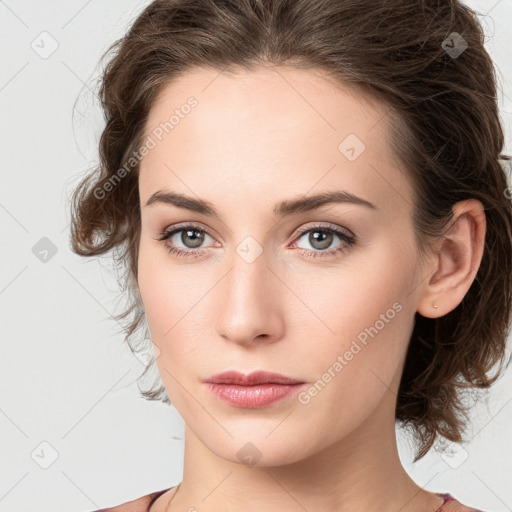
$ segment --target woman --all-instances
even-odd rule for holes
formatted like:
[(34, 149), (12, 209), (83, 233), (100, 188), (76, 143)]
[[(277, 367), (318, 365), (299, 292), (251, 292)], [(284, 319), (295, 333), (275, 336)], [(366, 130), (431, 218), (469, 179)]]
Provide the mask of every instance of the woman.
[(379, 5), (371, 0), (164, 0), (151, 3), (117, 44), (103, 76), (100, 94), (107, 121), (100, 142), (101, 165), (73, 193), (72, 250), (86, 257), (117, 249), (131, 303), (120, 318), (127, 318), (126, 339), (135, 352), (138, 332), (147, 324), (157, 356), (145, 370), (157, 366), (163, 384), (142, 394), (174, 405), (186, 423), (183, 481), (176, 486), (106, 510), (117, 511), (375, 511), (428, 512), (475, 511), (448, 493), (429, 492), (416, 484), (402, 467), (396, 447), (395, 424), (411, 429), (417, 444), (416, 461), (426, 454), (437, 438), (461, 443), (468, 418), (461, 391), (469, 387), (488, 388), (500, 374), (488, 375), (498, 362), (502, 370), (511, 313), (512, 273), (512, 206), (500, 157), (504, 138), (498, 114), (492, 61), (483, 46), (482, 30), (473, 12), (457, 1), (390, 0)]

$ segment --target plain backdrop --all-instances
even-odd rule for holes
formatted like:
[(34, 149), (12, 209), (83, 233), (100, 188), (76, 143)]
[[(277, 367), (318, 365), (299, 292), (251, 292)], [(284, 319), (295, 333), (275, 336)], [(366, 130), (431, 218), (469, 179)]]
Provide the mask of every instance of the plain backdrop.
[[(99, 59), (108, 46), (124, 33), (133, 19), (150, 2), (130, 0), (55, 0), (51, 2), (20, 0), (0, 0), (1, 39), (0, 90), (1, 164), (0, 217), (2, 231), (0, 289), (1, 338), (0, 351), (0, 512), (71, 511), (82, 512), (113, 506), (181, 482), (184, 424), (174, 407), (140, 398), (136, 380), (144, 366), (125, 348), (121, 332), (110, 314), (119, 312), (118, 285), (109, 268), (109, 257), (87, 259), (77, 256), (69, 249), (68, 195), (83, 173), (98, 160), (97, 145), (103, 124), (102, 114), (93, 100), (94, 82), (100, 73)], [(412, 446), (404, 432), (398, 431), (400, 455), (405, 467), (418, 484), (434, 492), (450, 492), (462, 502), (490, 512), (512, 511), (512, 365), (491, 390), (487, 404), (483, 399), (472, 411), (471, 442), (432, 451), (414, 466)], [(512, 87), (512, 0), (467, 2), (479, 11), (486, 34), (486, 47), (496, 63), (500, 88), (500, 110), (508, 141), (504, 152), (511, 153)]]

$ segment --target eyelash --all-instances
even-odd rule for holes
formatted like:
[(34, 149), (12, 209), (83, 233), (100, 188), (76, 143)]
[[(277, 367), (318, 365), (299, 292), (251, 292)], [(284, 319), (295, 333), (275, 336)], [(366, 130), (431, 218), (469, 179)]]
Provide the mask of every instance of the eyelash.
[[(305, 234), (310, 232), (319, 231), (324, 232), (338, 236), (346, 245), (346, 247), (342, 246), (331, 250), (316, 250), (298, 249), (301, 253), (313, 258), (334, 256), (337, 253), (343, 253), (356, 243), (356, 238), (334, 227), (322, 225), (317, 225), (306, 228), (298, 233), (296, 239), (299, 240)], [(214, 238), (212, 234), (207, 230), (195, 224), (184, 224), (186, 225), (177, 226), (170, 230), (166, 229), (161, 234), (156, 240), (161, 241), (170, 253), (181, 258), (190, 257), (194, 258), (199, 257), (206, 251), (206, 248), (196, 249), (190, 249), (186, 250), (172, 246), (165, 242), (175, 234), (184, 231), (193, 230), (208, 234), (210, 237)]]

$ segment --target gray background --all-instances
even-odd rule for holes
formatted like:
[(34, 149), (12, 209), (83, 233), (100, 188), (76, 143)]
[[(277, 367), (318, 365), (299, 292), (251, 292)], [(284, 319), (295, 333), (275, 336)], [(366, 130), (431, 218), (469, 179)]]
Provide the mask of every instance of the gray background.
[[(86, 169), (97, 162), (97, 145), (104, 120), (93, 95), (101, 55), (149, 2), (129, 0), (63, 0), (48, 2), (0, 0), (1, 40), (0, 91), (1, 165), (0, 214), (2, 237), (0, 288), (1, 341), (0, 348), (0, 512), (63, 511), (86, 511), (118, 504), (177, 484), (181, 480), (184, 424), (174, 407), (141, 399), (135, 380), (144, 367), (124, 346), (121, 333), (111, 314), (120, 311), (117, 282), (110, 268), (110, 257), (85, 259), (73, 254), (68, 245), (68, 196)], [(463, 446), (442, 446), (413, 466), (410, 440), (399, 431), (399, 449), (404, 466), (418, 484), (434, 492), (450, 492), (463, 503), (495, 512), (512, 509), (512, 364), (492, 389), (488, 401), (473, 407), (471, 441)], [(498, 68), (501, 114), (507, 137), (505, 152), (511, 153), (512, 113), (512, 1), (467, 1), (482, 14), (481, 19), (487, 35), (486, 46)], [(57, 253), (48, 252), (46, 263), (36, 256), (39, 249), (49, 247), (49, 238)], [(71, 112), (77, 99), (74, 120)]]

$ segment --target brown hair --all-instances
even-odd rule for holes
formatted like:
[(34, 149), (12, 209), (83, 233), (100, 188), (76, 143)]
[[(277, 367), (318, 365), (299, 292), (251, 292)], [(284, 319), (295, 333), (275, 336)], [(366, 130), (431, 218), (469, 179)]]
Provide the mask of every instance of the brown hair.
[[(116, 261), (126, 272), (121, 281), (128, 289), (130, 303), (117, 320), (129, 319), (124, 327), (125, 339), (132, 351), (146, 341), (137, 335), (138, 329), (147, 328), (137, 284), (137, 265), (140, 230), (140, 209), (138, 191), (138, 163), (130, 159), (131, 172), (118, 172), (141, 145), (144, 126), (156, 97), (168, 83), (193, 67), (213, 68), (220, 71), (282, 65), (326, 70), (338, 83), (366, 92), (388, 105), (390, 142), (396, 155), (402, 160), (414, 187), (415, 199), (413, 219), (419, 255), (425, 255), (450, 223), (454, 203), (475, 197), (484, 204), (487, 222), (486, 241), (483, 258), (475, 279), (459, 306), (439, 319), (416, 316), (397, 399), (396, 418), (403, 426), (412, 427), (418, 446), (415, 462), (426, 454), (438, 436), (460, 443), (468, 420), (468, 407), (463, 404), (462, 391), (469, 388), (487, 388), (500, 376), (510, 325), (512, 298), (512, 208), (506, 174), (500, 162), (504, 139), (498, 113), (495, 69), (484, 47), (484, 34), (475, 12), (455, 0), (389, 0), (385, 2), (342, 0), (163, 0), (150, 3), (136, 19), (126, 35), (109, 47), (103, 57), (112, 55), (102, 75), (99, 97), (107, 121), (99, 143), (100, 165), (79, 183), (72, 195), (71, 245), (74, 252), (86, 256), (99, 255), (114, 249), (120, 255)], [(158, 388), (141, 392), (145, 398), (170, 403), (161, 380)], [(500, 369), (492, 378), (487, 374), (500, 361)], [(154, 366), (154, 359), (146, 367), (144, 373)]]

